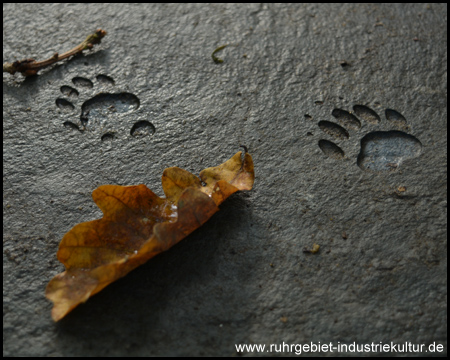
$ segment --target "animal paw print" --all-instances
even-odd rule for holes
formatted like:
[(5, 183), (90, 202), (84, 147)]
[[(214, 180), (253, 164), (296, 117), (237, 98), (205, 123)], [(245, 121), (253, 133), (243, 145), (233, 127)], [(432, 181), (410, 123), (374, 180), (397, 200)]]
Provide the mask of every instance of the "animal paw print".
[[(407, 128), (407, 122), (403, 115), (396, 111), (391, 109), (385, 109), (385, 116), (391, 127), (397, 130), (381, 131), (371, 131), (361, 138), (360, 145), (360, 150), (357, 160), (357, 164), (363, 171), (382, 172), (396, 171), (404, 160), (418, 157), (422, 149), (422, 144), (416, 137), (399, 130)], [(368, 107), (363, 105), (354, 105), (352, 113), (342, 109), (334, 109), (331, 114), (341, 125), (328, 121), (321, 121), (317, 124), (321, 130), (336, 141), (345, 141), (350, 138), (350, 134), (348, 130), (353, 131), (359, 131), (361, 127), (361, 120), (365, 121), (371, 126), (377, 126), (383, 123), (380, 117), (375, 111)], [(329, 157), (335, 159), (345, 159), (345, 152), (336, 143), (322, 138), (319, 142), (319, 146), (323, 153)]]
[[(75, 104), (80, 96), (79, 90), (91, 96), (81, 104), (81, 113), (78, 120), (71, 121), (67, 120), (63, 124), (66, 128), (79, 131), (82, 133), (99, 133), (102, 141), (107, 141), (112, 140), (118, 137), (118, 129), (123, 128), (123, 124), (128, 124), (128, 115), (137, 110), (140, 106), (140, 101), (138, 97), (131, 93), (125, 92), (101, 92), (94, 95), (94, 84), (91, 80), (81, 77), (76, 77), (72, 79), (73, 86), (64, 85), (60, 88), (60, 92), (66, 97), (57, 98), (55, 102), (57, 106), (64, 115), (75, 112)], [(155, 127), (148, 120), (140, 120), (130, 124), (129, 134), (134, 137), (142, 137), (155, 134)], [(110, 77), (106, 75), (98, 75), (96, 79), (99, 87), (110, 90), (115, 88), (115, 81)]]

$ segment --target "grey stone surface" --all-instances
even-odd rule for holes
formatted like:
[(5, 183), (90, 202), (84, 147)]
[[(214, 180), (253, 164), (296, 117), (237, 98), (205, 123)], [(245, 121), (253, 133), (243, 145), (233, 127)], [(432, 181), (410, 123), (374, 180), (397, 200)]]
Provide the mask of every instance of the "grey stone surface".
[[(102, 44), (92, 52), (61, 63), (31, 79), (3, 74), (3, 356), (236, 355), (235, 344), (374, 343), (442, 344), (447, 349), (447, 4), (257, 5), (3, 4), (3, 61), (34, 57), (40, 59), (69, 49), (98, 27), (109, 31)], [(46, 283), (64, 268), (55, 257), (61, 237), (75, 224), (102, 217), (90, 195), (99, 184), (144, 184), (162, 196), (160, 177), (165, 167), (178, 166), (197, 174), (204, 168), (222, 163), (238, 151), (241, 144), (247, 145), (255, 163), (256, 179), (253, 191), (234, 195), (208, 223), (171, 249), (109, 286), (55, 325), (50, 316), (52, 304), (43, 297)], [(402, 156), (398, 166), (386, 161), (386, 171), (367, 171), (356, 164), (363, 137), (373, 132), (400, 131), (419, 140), (419, 149), (400, 143), (388, 145)], [(122, 104), (116, 98), (96, 107), (85, 131), (77, 131), (68, 121), (80, 127), (81, 105), (101, 91), (130, 93), (139, 99), (139, 105), (108, 112)], [(337, 109), (353, 112), (353, 105), (364, 105), (379, 115), (379, 121), (361, 106), (354, 111), (361, 125), (350, 126), (331, 114)], [(319, 121), (339, 123), (350, 137), (333, 136), (335, 127)], [(396, 110), (407, 121), (386, 119), (385, 109)], [(229, 46), (217, 53), (222, 64), (212, 62), (211, 52), (225, 43)], [(80, 86), (75, 77), (91, 79), (93, 88)], [(78, 97), (60, 91), (64, 85), (78, 90)], [(57, 98), (69, 100), (74, 106), (56, 106)], [(98, 79), (97, 75), (111, 76), (116, 85)], [(316, 243), (320, 245), (319, 253), (304, 253)], [(135, 124), (147, 124), (133, 135), (129, 133)], [(293, 355), (289, 353), (265, 353), (261, 355)]]

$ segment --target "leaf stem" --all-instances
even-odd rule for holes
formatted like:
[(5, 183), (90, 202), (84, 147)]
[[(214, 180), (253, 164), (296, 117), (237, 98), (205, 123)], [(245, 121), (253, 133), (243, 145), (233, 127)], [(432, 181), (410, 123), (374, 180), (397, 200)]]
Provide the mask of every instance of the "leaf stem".
[(229, 45), (227, 44), (225, 45), (223, 45), (217, 48), (213, 51), (212, 55), (211, 55), (214, 62), (217, 63), (223, 63), (223, 60), (215, 56), (216, 53), (222, 50)]
[(92, 49), (94, 45), (101, 43), (101, 39), (108, 33), (102, 29), (98, 29), (95, 33), (91, 34), (80, 44), (74, 48), (60, 55), (56, 53), (51, 57), (45, 60), (41, 61), (37, 61), (34, 59), (26, 59), (18, 61), (11, 63), (3, 63), (3, 72), (7, 72), (13, 75), (17, 72), (21, 72), (23, 76), (29, 76), (36, 75), (38, 71), (55, 63), (72, 56), (81, 53), (85, 50)]

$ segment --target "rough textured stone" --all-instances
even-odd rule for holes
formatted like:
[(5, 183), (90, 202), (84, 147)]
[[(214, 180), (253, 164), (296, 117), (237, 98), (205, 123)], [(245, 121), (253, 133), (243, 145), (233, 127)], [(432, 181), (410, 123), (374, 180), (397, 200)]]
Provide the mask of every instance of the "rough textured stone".
[[(3, 356), (236, 355), (235, 344), (366, 343), (438, 343), (447, 346), (447, 4), (247, 5), (17, 4), (3, 4), (3, 61), (34, 57), (40, 59), (71, 48), (99, 26), (109, 32), (102, 44), (90, 53), (64, 62), (29, 79), (3, 74)], [(99, 184), (145, 184), (161, 195), (160, 178), (165, 167), (178, 166), (195, 173), (225, 161), (243, 144), (253, 156), (257, 175), (254, 190), (231, 197), (208, 223), (176, 246), (108, 287), (56, 324), (50, 318), (51, 303), (44, 298), (45, 284), (63, 268), (55, 256), (60, 239), (75, 224), (101, 217), (90, 195)], [(394, 131), (410, 134), (421, 143), (420, 152), (383, 171), (366, 171), (356, 165), (362, 138), (372, 132)], [(348, 131), (349, 137), (336, 138), (319, 127), (319, 121), (335, 122)], [(355, 114), (362, 126), (348, 126), (332, 115), (336, 109)], [(331, 141), (344, 155), (319, 148), (319, 140)], [(89, 100), (101, 91), (128, 96), (101, 97), (102, 104)], [(217, 47), (229, 44), (215, 55), (224, 61), (217, 65), (210, 56)], [(87, 125), (81, 116), (83, 104), (90, 109)], [(384, 110), (393, 109), (407, 121), (391, 114), (387, 120)], [(320, 245), (319, 253), (304, 253), (316, 243)], [(75, 77), (92, 80), (92, 88), (81, 81)]]

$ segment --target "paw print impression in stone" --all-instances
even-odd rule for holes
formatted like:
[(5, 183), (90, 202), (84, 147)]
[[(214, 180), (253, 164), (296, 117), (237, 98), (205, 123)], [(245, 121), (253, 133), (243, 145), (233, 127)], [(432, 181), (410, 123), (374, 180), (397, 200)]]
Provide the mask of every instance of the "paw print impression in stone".
[[(380, 117), (375, 111), (368, 107), (363, 105), (354, 105), (352, 113), (342, 109), (334, 109), (331, 114), (339, 123), (323, 120), (318, 123), (319, 128), (330, 137), (333, 138), (333, 141), (326, 139), (319, 140), (319, 146), (323, 153), (329, 157), (338, 160), (345, 159), (345, 152), (341, 147), (343, 143), (351, 138), (351, 133), (355, 133), (361, 138), (360, 143), (360, 151), (358, 156), (356, 162), (361, 170), (374, 172), (395, 171), (399, 168), (403, 161), (419, 156), (422, 150), (422, 144), (417, 138), (400, 130), (406, 128), (407, 122), (404, 116), (395, 110), (389, 109), (385, 109), (385, 116), (388, 123), (388, 127), (395, 130), (381, 131), (372, 131), (363, 136), (359, 135), (361, 127), (361, 121), (367, 122), (369, 126), (375, 128), (380, 127), (386, 127)], [(334, 142), (338, 142), (341, 146), (338, 145)]]
[[(70, 130), (76, 130), (84, 134), (89, 133), (98, 134), (99, 139), (103, 141), (109, 141), (118, 138), (124, 132), (134, 137), (143, 137), (155, 134), (155, 127), (147, 120), (130, 121), (129, 116), (140, 107), (140, 101), (137, 96), (129, 92), (115, 91), (115, 81), (110, 77), (106, 75), (98, 75), (96, 78), (97, 82), (97, 86), (89, 79), (81, 77), (76, 77), (72, 79), (73, 86), (65, 85), (59, 88), (64, 97), (58, 97), (55, 102), (64, 117), (70, 116), (77, 112), (77, 108), (79, 105), (79, 118), (71, 116), (69, 120), (64, 120), (63, 125)], [(94, 87), (98, 87), (105, 91), (95, 93)], [(79, 98), (86, 98), (82, 103)]]

